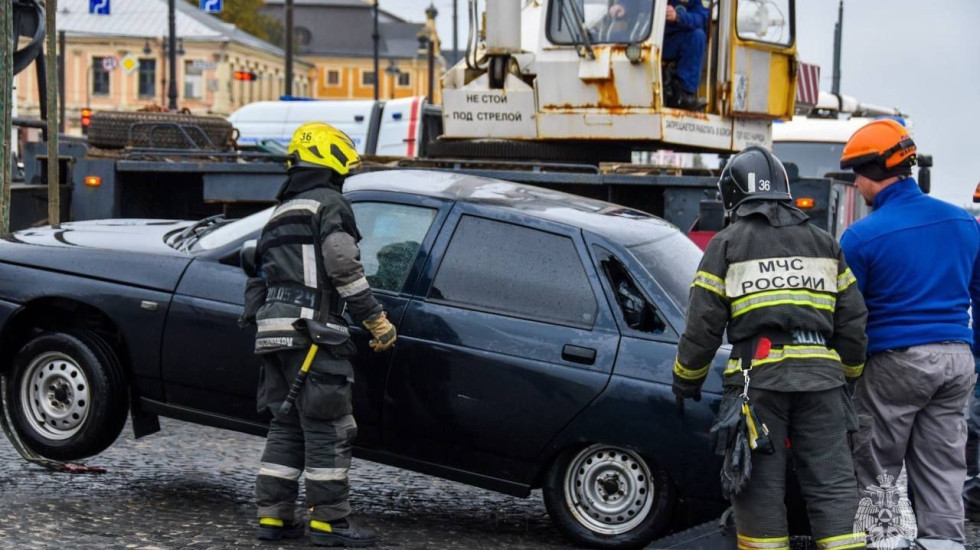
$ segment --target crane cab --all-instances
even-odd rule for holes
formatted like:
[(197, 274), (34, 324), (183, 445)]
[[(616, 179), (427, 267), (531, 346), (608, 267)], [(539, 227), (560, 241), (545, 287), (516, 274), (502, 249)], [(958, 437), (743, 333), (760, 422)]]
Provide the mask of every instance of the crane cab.
[[(771, 146), (771, 121), (793, 117), (797, 69), (793, 0), (525, 0), (488, 0), (482, 28), (477, 15), (471, 15), (471, 35), (465, 59), (448, 71), (443, 79), (445, 141), (493, 138), (533, 142), (606, 143), (625, 150), (680, 149), (721, 152), (738, 151), (750, 145)], [(703, 30), (706, 41), (697, 96), (703, 106), (696, 111), (666, 107), (674, 61), (664, 58), (677, 31), (666, 23), (668, 4), (680, 6), (694, 2), (701, 4), (710, 14)], [(631, 17), (613, 17), (613, 5), (628, 2), (639, 11)]]

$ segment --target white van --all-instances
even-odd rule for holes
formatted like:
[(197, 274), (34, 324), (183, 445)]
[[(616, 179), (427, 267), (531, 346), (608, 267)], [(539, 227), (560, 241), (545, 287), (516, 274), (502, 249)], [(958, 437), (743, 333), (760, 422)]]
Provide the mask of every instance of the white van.
[(242, 147), (255, 147), (265, 142), (271, 141), (284, 145), (288, 144), (295, 129), (307, 122), (318, 121), (328, 123), (347, 133), (354, 142), (358, 153), (365, 155), (405, 157), (423, 156), (425, 144), (441, 134), (441, 116), (438, 107), (429, 105), (424, 95), (385, 101), (361, 100), (296, 100), (264, 101), (247, 104), (230, 115), (228, 119), (239, 132), (238, 144)]

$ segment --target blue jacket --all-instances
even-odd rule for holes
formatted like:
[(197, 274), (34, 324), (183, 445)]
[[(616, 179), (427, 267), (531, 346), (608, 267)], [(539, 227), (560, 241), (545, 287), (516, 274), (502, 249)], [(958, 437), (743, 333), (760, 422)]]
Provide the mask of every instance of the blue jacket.
[(970, 328), (969, 306), (980, 302), (980, 224), (962, 209), (923, 194), (914, 179), (908, 178), (896, 182), (882, 190), (874, 199), (872, 213), (845, 231), (840, 241), (846, 260), (857, 280), (868, 309), (867, 333), (869, 354), (890, 349), (947, 341), (974, 342), (974, 332)]
[[(677, 20), (666, 25), (666, 34), (683, 30), (702, 29), (706, 28), (710, 15), (709, 8), (711, 0), (669, 0), (669, 5), (674, 6), (677, 13)], [(621, 0), (617, 3), (622, 5), (628, 18), (633, 17), (642, 10), (648, 12), (652, 6), (651, 0)]]
[(679, 31), (685, 31), (695, 29), (705, 29), (710, 18), (709, 5), (710, 7), (710, 0), (669, 0), (669, 5), (674, 6), (677, 14), (677, 18), (675, 22), (666, 24), (665, 34), (669, 34)]

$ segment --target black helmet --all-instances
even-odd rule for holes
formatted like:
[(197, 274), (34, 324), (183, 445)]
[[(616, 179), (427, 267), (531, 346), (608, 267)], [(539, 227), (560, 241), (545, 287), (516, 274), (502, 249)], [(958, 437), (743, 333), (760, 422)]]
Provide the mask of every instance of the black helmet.
[(733, 210), (745, 201), (754, 200), (791, 200), (788, 177), (785, 169), (781, 162), (766, 149), (756, 146), (750, 146), (732, 158), (724, 169), (718, 184), (726, 210)]

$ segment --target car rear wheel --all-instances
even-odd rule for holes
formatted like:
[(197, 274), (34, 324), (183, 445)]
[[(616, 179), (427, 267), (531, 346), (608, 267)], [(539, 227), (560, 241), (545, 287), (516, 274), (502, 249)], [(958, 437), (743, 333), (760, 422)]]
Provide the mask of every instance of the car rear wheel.
[(667, 527), (674, 500), (672, 487), (666, 473), (634, 451), (609, 445), (595, 444), (582, 449), (573, 449), (560, 455), (553, 464), (546, 476), (543, 493), (547, 510), (559, 528), (576, 543), (596, 548), (623, 549), (643, 547)]
[(109, 446), (119, 434), (125, 422), (128, 405), (125, 377), (121, 367), (110, 347), (94, 334), (86, 331), (45, 333), (26, 344), (16, 355), (5, 398), (13, 426), (24, 443), (41, 456), (57, 460), (74, 460), (97, 454)]

